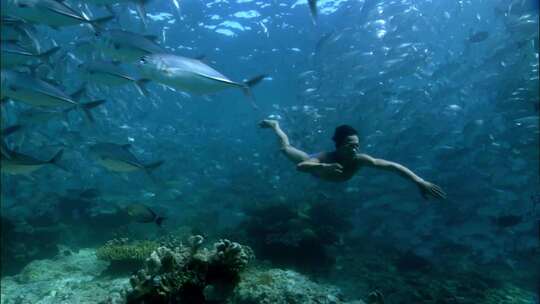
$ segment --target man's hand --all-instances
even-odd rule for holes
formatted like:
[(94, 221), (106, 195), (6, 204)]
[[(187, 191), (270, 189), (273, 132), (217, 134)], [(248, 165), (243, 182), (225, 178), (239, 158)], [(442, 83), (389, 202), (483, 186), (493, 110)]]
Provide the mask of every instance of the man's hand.
[(326, 173), (333, 174), (342, 174), (343, 172), (343, 166), (338, 163), (334, 163), (326, 164), (327, 163), (323, 164), (323, 169)]
[(426, 199), (428, 199), (430, 195), (431, 196), (438, 199), (446, 199), (446, 193), (438, 186), (429, 182), (422, 180), (417, 182), (417, 186), (418, 186), (422, 196)]

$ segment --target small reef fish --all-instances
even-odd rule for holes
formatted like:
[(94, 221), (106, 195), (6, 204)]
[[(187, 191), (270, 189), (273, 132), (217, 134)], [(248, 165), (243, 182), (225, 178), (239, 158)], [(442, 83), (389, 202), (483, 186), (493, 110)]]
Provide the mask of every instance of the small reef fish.
[(159, 161), (148, 164), (144, 164), (137, 159), (129, 149), (130, 145), (129, 144), (123, 145), (112, 143), (96, 143), (90, 147), (90, 152), (97, 157), (100, 164), (107, 169), (114, 172), (126, 172), (143, 171), (149, 174), (158, 167), (162, 165), (163, 161)]
[(145, 205), (137, 203), (138, 204), (133, 204), (126, 207), (125, 210), (130, 218), (137, 222), (142, 223), (155, 223), (161, 228), (162, 223), (166, 218), (158, 215), (151, 209)]
[(2, 153), (1, 160), (1, 169), (2, 173), (14, 175), (27, 175), (41, 168), (46, 165), (55, 165), (64, 170), (66, 170), (58, 164), (63, 154), (63, 150), (59, 150), (50, 160), (45, 161), (39, 160), (31, 156), (12, 151), (9, 152), (9, 158), (5, 157)]

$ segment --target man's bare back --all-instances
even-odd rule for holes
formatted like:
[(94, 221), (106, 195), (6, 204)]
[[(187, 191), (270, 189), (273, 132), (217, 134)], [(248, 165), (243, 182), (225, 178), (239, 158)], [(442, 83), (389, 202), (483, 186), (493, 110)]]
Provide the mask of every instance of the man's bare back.
[(424, 198), (431, 196), (442, 199), (446, 198), (446, 193), (438, 186), (424, 180), (403, 165), (382, 159), (374, 158), (366, 154), (359, 153), (359, 139), (356, 130), (349, 126), (345, 125), (339, 126), (336, 130), (333, 139), (336, 144), (336, 150), (331, 152), (324, 152), (313, 155), (310, 155), (290, 145), (289, 139), (280, 127), (278, 121), (274, 120), (264, 120), (259, 123), (260, 128), (268, 128), (273, 129), (279, 140), (281, 151), (292, 161), (296, 164), (298, 171), (309, 173), (314, 176), (328, 181), (339, 182), (350, 180), (363, 165), (394, 172), (412, 181), (418, 186), (421, 193)]

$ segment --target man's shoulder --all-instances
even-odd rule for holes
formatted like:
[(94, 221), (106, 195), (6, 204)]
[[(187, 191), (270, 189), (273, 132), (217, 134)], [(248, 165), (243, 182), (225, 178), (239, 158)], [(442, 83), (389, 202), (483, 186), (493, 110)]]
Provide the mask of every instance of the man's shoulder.
[(327, 162), (333, 162), (334, 156), (334, 152), (317, 152), (319, 153), (314, 153), (310, 155), (310, 158), (319, 160), (319, 161), (324, 163)]

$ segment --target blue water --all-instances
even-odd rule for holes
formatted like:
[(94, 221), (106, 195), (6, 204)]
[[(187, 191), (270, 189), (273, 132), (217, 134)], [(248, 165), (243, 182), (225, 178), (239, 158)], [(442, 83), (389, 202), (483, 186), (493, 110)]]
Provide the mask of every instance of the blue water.
[[(146, 6), (148, 27), (144, 29), (132, 3), (113, 6), (117, 21), (108, 22), (107, 27), (154, 35), (167, 52), (193, 58), (204, 55), (202, 61), (237, 83), (262, 73), (268, 76), (252, 90), (257, 108), (238, 88), (205, 95), (191, 94), (168, 88), (152, 80), (148, 85), (149, 96), (143, 96), (131, 85), (112, 87), (88, 83), (76, 65), (102, 56), (99, 46), (90, 51), (79, 48), (77, 42), (86, 39), (100, 40), (87, 26), (63, 27), (57, 30), (38, 24), (36, 34), (44, 51), (57, 44), (62, 49), (52, 57), (53, 68), (40, 67), (38, 75), (58, 81), (67, 93), (86, 85), (87, 100), (105, 99), (107, 103), (92, 110), (95, 122), (88, 122), (77, 110), (40, 124), (21, 120), (21, 112), (35, 108), (13, 100), (2, 105), (2, 126), (21, 124), (23, 129), (5, 138), (9, 148), (45, 161), (63, 148), (62, 169), (47, 165), (29, 175), (2, 174), (2, 209), (4, 273), (15, 274), (30, 261), (55, 256), (55, 243), (79, 248), (96, 247), (121, 234), (137, 238), (155, 238), (185, 226), (211, 238), (230, 237), (254, 247), (255, 254), (277, 266), (292, 268), (352, 292), (366, 287), (353, 283), (363, 277), (350, 265), (377, 256), (406, 276), (409, 271), (423, 273), (436, 267), (432, 280), (440, 280), (443, 272), (463, 268), (501, 275), (500, 279), (531, 292), (538, 286), (540, 199), (539, 155), (538, 8), (537, 1), (430, 1), (426, 0), (376, 1), (318, 1), (318, 16), (314, 25), (306, 1), (215, 1), (177, 1), (151, 1)], [(327, 182), (301, 172), (281, 153), (274, 134), (257, 126), (260, 119), (277, 119), (294, 147), (310, 153), (334, 150), (332, 135), (336, 126), (347, 123), (359, 131), (360, 152), (405, 166), (425, 180), (440, 186), (448, 194), (445, 200), (424, 200), (413, 182), (390, 169), (362, 168), (351, 180), (341, 183)], [(143, 163), (161, 160), (165, 163), (152, 172), (116, 173), (99, 166), (88, 147), (97, 141), (131, 145), (130, 150)], [(161, 229), (151, 223), (123, 223), (103, 215), (131, 203), (142, 203), (167, 219)], [(94, 18), (108, 14), (105, 8), (73, 2), (72, 6)], [(99, 194), (83, 200), (76, 192), (94, 188)], [(387, 294), (393, 293), (381, 280), (364, 284), (381, 286)], [(136, 62), (122, 65), (137, 78)], [(308, 235), (316, 237), (316, 242), (299, 243)], [(35, 229), (48, 227), (47, 233), (37, 233)], [(259, 225), (278, 228), (255, 229)]]

